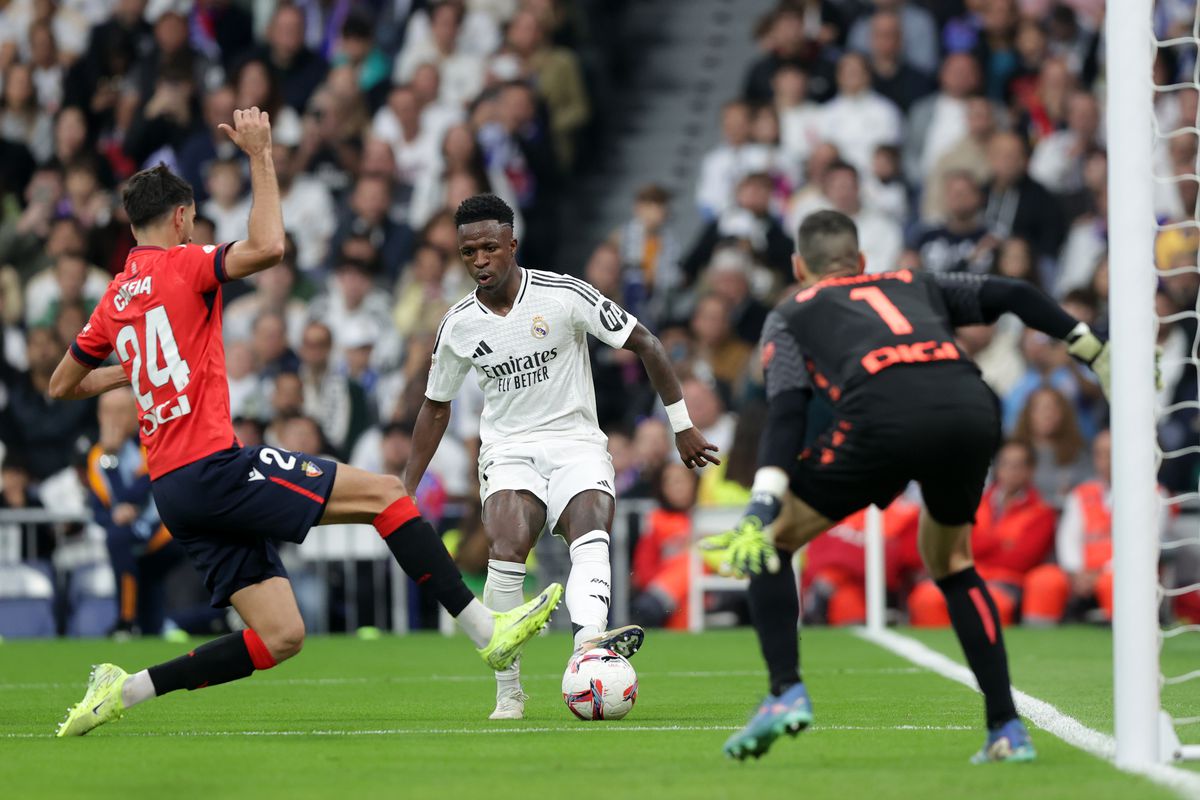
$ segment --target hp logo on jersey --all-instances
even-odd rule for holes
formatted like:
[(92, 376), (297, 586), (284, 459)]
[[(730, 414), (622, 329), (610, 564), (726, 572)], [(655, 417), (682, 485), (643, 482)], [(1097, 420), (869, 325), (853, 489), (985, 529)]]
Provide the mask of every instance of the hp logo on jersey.
[(549, 326), (544, 317), (540, 315), (535, 315), (532, 320), (531, 333), (534, 338), (539, 339), (545, 338), (549, 332)]
[(619, 306), (609, 300), (605, 300), (602, 304), (599, 311), (601, 322), (604, 328), (612, 332), (618, 332), (624, 327), (628, 319), (627, 313)]

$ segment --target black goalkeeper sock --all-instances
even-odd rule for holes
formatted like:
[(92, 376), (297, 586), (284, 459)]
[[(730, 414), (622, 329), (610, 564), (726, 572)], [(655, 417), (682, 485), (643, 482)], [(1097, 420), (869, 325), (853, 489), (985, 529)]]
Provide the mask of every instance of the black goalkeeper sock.
[(180, 689), (192, 690), (225, 683), (247, 677), (257, 669), (268, 669), (276, 663), (263, 642), (253, 630), (247, 629), (239, 633), (229, 634), (199, 646), (185, 655), (170, 661), (149, 668), (148, 672), (157, 696)]
[(441, 605), (455, 618), (476, 598), (463, 581), (459, 570), (432, 526), (421, 518), (412, 497), (404, 497), (394, 502), (375, 518), (374, 525), (402, 569), (421, 586), (428, 585)]
[(966, 658), (984, 696), (988, 729), (994, 729), (1017, 717), (1012, 695), (1005, 647), (997, 608), (984, 582), (973, 566), (936, 581), (946, 600), (951, 621)]
[(791, 553), (779, 550), (780, 570), (773, 574), (766, 572), (752, 576), (748, 593), (751, 616), (768, 669), (771, 693), (777, 696), (801, 681), (799, 669), (799, 637), (798, 633), (799, 601), (795, 576), (791, 561)]

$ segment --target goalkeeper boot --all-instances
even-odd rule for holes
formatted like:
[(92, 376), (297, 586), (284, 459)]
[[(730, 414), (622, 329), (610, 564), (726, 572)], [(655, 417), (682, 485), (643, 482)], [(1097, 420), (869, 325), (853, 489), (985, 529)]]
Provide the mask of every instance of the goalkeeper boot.
[(973, 764), (981, 764), (995, 762), (1030, 762), (1036, 760), (1036, 752), (1027, 729), (1019, 719), (1013, 719), (996, 729), (989, 731), (985, 744), (969, 761)]
[(123, 715), (125, 710), (121, 694), (122, 688), (129, 676), (125, 671), (115, 665), (106, 663), (94, 667), (90, 675), (86, 693), (80, 702), (68, 710), (67, 716), (56, 731), (56, 737), (82, 736), (98, 726), (110, 721), (119, 720)]
[(726, 755), (737, 760), (743, 760), (748, 757), (758, 758), (765, 754), (778, 737), (785, 734), (794, 736), (811, 725), (813, 718), (810, 701), (804, 683), (797, 683), (778, 696), (770, 695), (762, 702), (755, 714), (743, 729), (735, 733), (728, 739), (723, 748)]
[(564, 588), (558, 583), (552, 583), (536, 597), (517, 608), (504, 612), (493, 612), (494, 628), (490, 643), (477, 651), (493, 670), (500, 671), (508, 668), (519, 655), (525, 644), (547, 624), (551, 614), (561, 600)]
[(609, 649), (628, 659), (638, 652), (644, 642), (645, 634), (644, 629), (637, 625), (629, 625), (602, 632), (596, 636), (582, 642), (575, 648), (575, 654), (580, 654), (596, 648)]

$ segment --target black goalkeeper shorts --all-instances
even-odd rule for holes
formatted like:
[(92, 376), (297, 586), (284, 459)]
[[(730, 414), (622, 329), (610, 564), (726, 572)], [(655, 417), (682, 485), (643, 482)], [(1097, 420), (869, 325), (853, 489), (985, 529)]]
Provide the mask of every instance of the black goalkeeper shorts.
[(885, 508), (912, 481), (919, 482), (926, 507), (933, 519), (946, 526), (973, 523), (992, 459), (1002, 440), (998, 399), (971, 365), (961, 363), (897, 365), (872, 377), (846, 394), (838, 405), (832, 425), (805, 450), (793, 475), (790, 489), (800, 499), (831, 520), (840, 520), (871, 504)]

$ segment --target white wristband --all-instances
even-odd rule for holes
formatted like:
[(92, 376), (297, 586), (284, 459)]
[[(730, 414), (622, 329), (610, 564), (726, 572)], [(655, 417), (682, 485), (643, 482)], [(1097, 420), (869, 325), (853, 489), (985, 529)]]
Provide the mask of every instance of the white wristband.
[(680, 400), (672, 404), (664, 406), (671, 426), (674, 433), (679, 433), (694, 426), (689, 416), (684, 399)]
[(787, 474), (784, 470), (778, 467), (761, 467), (756, 471), (751, 490), (752, 494), (767, 493), (778, 500), (782, 500), (788, 488), (789, 482)]

